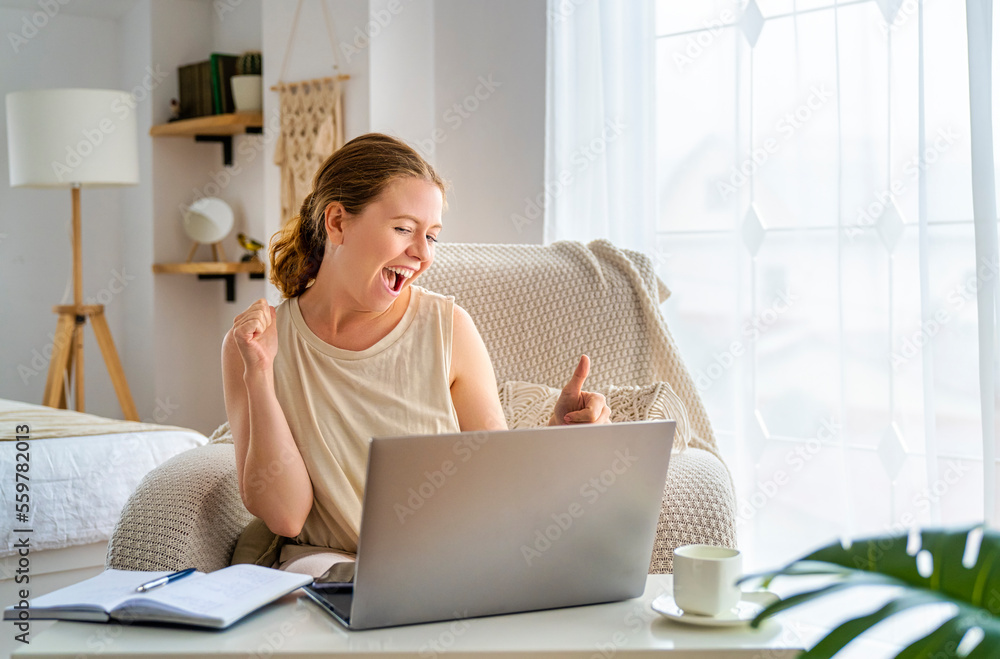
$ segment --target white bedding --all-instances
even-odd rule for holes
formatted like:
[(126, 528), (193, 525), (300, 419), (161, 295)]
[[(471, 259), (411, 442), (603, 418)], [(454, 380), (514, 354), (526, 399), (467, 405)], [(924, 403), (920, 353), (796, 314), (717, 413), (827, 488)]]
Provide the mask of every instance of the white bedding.
[(208, 438), (195, 431), (170, 430), (120, 433), (78, 437), (29, 440), (30, 517), (27, 525), (17, 522), (15, 516), (15, 488), (16, 442), (0, 441), (0, 558), (17, 553), (15, 545), (24, 534), (15, 534), (14, 529), (30, 528), (30, 547), (32, 551), (84, 545), (109, 539), (124, 504), (146, 473), (176, 454), (206, 443)]

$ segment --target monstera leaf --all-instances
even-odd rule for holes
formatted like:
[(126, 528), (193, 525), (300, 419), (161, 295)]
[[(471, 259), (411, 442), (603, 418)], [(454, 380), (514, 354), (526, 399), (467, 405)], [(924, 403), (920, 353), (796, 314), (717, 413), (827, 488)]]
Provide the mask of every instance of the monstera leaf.
[[(822, 596), (858, 585), (887, 585), (904, 587), (900, 594), (876, 611), (847, 621), (833, 630), (812, 649), (801, 655), (800, 659), (831, 658), (851, 641), (881, 621), (901, 611), (931, 603), (952, 603), (958, 612), (929, 634), (911, 644), (897, 655), (897, 659), (915, 659), (919, 657), (955, 656), (955, 650), (966, 633), (977, 628), (982, 631), (982, 639), (966, 656), (970, 659), (1000, 657), (1000, 533), (977, 526), (971, 528), (923, 530), (920, 534), (921, 545), (918, 551), (906, 551), (910, 542), (908, 535), (883, 536), (854, 541), (848, 548), (835, 543), (814, 552), (780, 570), (746, 577), (740, 581), (763, 578), (765, 587), (777, 576), (830, 575), (837, 578), (817, 589), (795, 595), (770, 605), (757, 616), (752, 624), (756, 627), (765, 619), (782, 611)], [(967, 568), (963, 563), (969, 534), (976, 529), (982, 529), (981, 545), (974, 564)]]

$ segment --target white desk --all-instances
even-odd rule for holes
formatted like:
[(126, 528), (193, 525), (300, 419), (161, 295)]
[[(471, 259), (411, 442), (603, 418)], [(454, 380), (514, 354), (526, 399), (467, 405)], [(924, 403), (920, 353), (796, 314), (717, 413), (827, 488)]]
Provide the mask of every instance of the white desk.
[(506, 656), (596, 659), (669, 655), (672, 659), (746, 658), (791, 659), (804, 647), (800, 632), (773, 620), (760, 629), (706, 629), (677, 624), (651, 611), (650, 601), (672, 587), (670, 575), (650, 575), (643, 597), (609, 604), (355, 632), (348, 631), (306, 597), (293, 593), (221, 632), (131, 625), (59, 622), (32, 639), (30, 644), (14, 653), (14, 657), (74, 657), (91, 654), (107, 657), (176, 657), (180, 655), (208, 655), (221, 658), (248, 658), (311, 657), (372, 653), (383, 659), (402, 657), (495, 657)]

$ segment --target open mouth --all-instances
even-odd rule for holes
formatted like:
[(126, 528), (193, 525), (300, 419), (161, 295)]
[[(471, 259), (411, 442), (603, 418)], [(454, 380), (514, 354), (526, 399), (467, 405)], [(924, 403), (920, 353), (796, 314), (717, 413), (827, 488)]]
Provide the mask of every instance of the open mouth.
[(396, 270), (388, 268), (383, 268), (382, 273), (383, 278), (388, 288), (394, 293), (399, 293), (408, 276)]

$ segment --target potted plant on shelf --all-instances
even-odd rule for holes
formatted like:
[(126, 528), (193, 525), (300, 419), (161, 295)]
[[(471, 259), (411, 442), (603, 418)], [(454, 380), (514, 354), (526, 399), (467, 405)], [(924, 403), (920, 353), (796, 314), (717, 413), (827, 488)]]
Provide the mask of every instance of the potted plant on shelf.
[(262, 79), (261, 72), (262, 60), (260, 51), (246, 51), (237, 59), (236, 66), (237, 74), (231, 77), (232, 94), (237, 112), (260, 112), (262, 108)]

